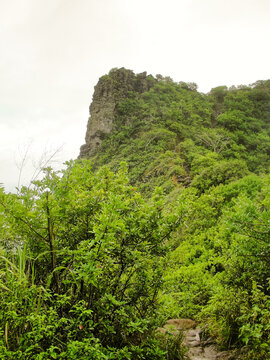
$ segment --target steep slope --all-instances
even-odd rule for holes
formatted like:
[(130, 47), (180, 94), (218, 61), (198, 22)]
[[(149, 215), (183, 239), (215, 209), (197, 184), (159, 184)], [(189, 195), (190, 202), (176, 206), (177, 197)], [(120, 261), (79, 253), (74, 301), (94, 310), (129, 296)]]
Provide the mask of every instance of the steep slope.
[(132, 71), (122, 68), (120, 69), (112, 69), (109, 74), (101, 77), (95, 88), (92, 102), (90, 106), (90, 116), (87, 127), (86, 138), (85, 136), (86, 143), (81, 147), (80, 156), (82, 157), (86, 157), (92, 154), (100, 144), (106, 135), (111, 133), (113, 130), (115, 121), (117, 116), (116, 107), (121, 101), (128, 97), (129, 93), (132, 92), (139, 94), (149, 90), (155, 82), (155, 79), (151, 76), (147, 76), (146, 72), (136, 75)]
[[(163, 275), (165, 282), (160, 297), (159, 313), (166, 318), (192, 318), (199, 322), (206, 340), (211, 335), (223, 350), (248, 345), (248, 354), (236, 359), (270, 359), (270, 313), (269, 309), (270, 299), (269, 281), (270, 275), (269, 227), (270, 219), (269, 178), (270, 152), (270, 80), (259, 81), (249, 86), (228, 87), (220, 86), (211, 90), (209, 94), (198, 93), (195, 84), (176, 83), (159, 75), (151, 79), (151, 86), (143, 91), (130, 90), (122, 94), (114, 104), (110, 131), (103, 133), (102, 141), (80, 156), (90, 158), (94, 170), (106, 165), (115, 171), (123, 160), (128, 163), (130, 182), (148, 198), (157, 186), (161, 188), (166, 203), (161, 210), (168, 212), (179, 211), (179, 227), (168, 245), (171, 250), (167, 257)], [(119, 71), (130, 71), (114, 69), (113, 76)], [(88, 132), (91, 127), (91, 119), (88, 125)]]
[[(270, 360), (270, 176), (269, 172), (270, 136), (270, 81), (259, 81), (252, 85), (227, 88), (223, 86), (212, 89), (208, 95), (199, 93), (193, 83), (174, 83), (170, 77), (139, 75), (123, 68), (113, 70), (98, 81), (91, 106), (85, 145), (81, 149), (80, 159), (68, 162), (63, 170), (44, 169), (44, 178), (19, 189), (17, 194), (6, 194), (0, 186), (0, 310), (0, 359), (38, 359), (185, 360), (186, 352), (183, 342), (189, 347), (190, 359)], [(195, 331), (182, 333), (196, 326)]]
[(261, 173), (269, 166), (270, 144), (270, 81), (259, 81), (250, 87), (246, 86), (228, 88), (223, 86), (212, 89), (208, 95), (197, 92), (195, 83), (175, 83), (169, 78), (147, 76), (146, 73), (135, 75), (132, 71), (121, 68), (112, 70), (109, 74), (101, 77), (96, 87), (90, 110), (91, 116), (88, 123), (86, 137), (86, 144), (82, 146), (80, 157), (92, 158), (94, 168), (107, 164), (115, 171), (123, 159), (128, 163), (131, 182), (146, 193), (156, 186), (162, 186), (166, 192), (170, 192), (175, 186), (194, 186), (200, 191), (204, 191), (212, 186), (238, 179), (250, 172)]

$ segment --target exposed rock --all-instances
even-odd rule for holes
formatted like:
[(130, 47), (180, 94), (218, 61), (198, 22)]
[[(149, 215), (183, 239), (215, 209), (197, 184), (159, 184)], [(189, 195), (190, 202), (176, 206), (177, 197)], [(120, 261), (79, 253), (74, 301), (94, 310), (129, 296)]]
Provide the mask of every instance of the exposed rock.
[(149, 90), (152, 87), (156, 80), (151, 76), (147, 76), (146, 72), (135, 75), (133, 71), (123, 68), (118, 69), (112, 69), (109, 74), (101, 77), (95, 87), (93, 98), (90, 107), (90, 115), (87, 126), (87, 130), (85, 139), (86, 143), (80, 147), (80, 157), (87, 157), (92, 154), (101, 143), (106, 136), (108, 134), (112, 131), (116, 115), (116, 111), (117, 104), (125, 98), (131, 91), (139, 94)]
[(177, 335), (181, 331), (184, 336), (183, 345), (189, 349), (187, 354), (189, 360), (233, 360), (240, 359), (240, 351), (225, 351), (219, 352), (212, 338), (202, 342), (200, 336), (202, 332), (200, 328), (196, 327), (196, 323), (190, 319), (169, 319), (166, 323), (162, 328), (159, 328), (155, 331), (165, 334), (170, 333), (168, 334)]

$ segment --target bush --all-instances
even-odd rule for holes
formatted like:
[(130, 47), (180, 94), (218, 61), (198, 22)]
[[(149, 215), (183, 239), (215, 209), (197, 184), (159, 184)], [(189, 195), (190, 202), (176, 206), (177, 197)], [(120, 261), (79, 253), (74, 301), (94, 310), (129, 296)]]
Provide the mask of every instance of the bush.
[(162, 273), (164, 266), (164, 256), (167, 251), (165, 240), (176, 225), (177, 215), (163, 216), (162, 211), (163, 200), (157, 191), (151, 203), (147, 204), (132, 186), (127, 184), (126, 171), (123, 166), (116, 176), (104, 167), (94, 176), (88, 161), (70, 162), (66, 170), (59, 174), (47, 169), (43, 180), (36, 182), (33, 190), (23, 189), (19, 196), (1, 194), (1, 203), (6, 219), (5, 227), (7, 231), (12, 228), (14, 233), (14, 250), (4, 250), (0, 263), (0, 278), (2, 291), (0, 295), (0, 307), (5, 310), (0, 317), (0, 327), (5, 335), (2, 339), (0, 354), (6, 359), (101, 359), (135, 359), (143, 343), (145, 350), (137, 358), (142, 360), (147, 352), (148, 359), (161, 359), (163, 353), (159, 351), (157, 345), (148, 346), (146, 341), (149, 330), (156, 326), (154, 318), (157, 302), (157, 295), (162, 283)]

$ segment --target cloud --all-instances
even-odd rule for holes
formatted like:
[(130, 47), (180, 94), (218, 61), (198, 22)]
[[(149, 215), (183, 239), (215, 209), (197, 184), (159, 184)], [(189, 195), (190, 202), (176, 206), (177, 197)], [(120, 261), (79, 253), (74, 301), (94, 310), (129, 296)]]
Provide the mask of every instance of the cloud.
[(61, 156), (63, 160), (77, 156), (84, 139), (91, 96), (99, 77), (108, 72), (111, 68), (124, 66), (138, 72), (146, 71), (153, 74), (169, 75), (177, 81), (193, 81), (199, 84), (199, 91), (208, 91), (213, 87), (224, 84), (228, 85), (254, 82), (258, 79), (266, 79), (269, 75), (269, 50), (265, 42), (270, 29), (268, 18), (270, 4), (268, 0), (203, 0), (136, 0), (46, 0), (14, 0), (10, 2), (1, 2), (0, 27), (0, 145), (0, 181), (11, 184), (15, 171), (11, 170), (18, 143), (24, 143), (24, 139), (32, 138), (42, 150), (48, 142), (56, 146), (66, 144)]

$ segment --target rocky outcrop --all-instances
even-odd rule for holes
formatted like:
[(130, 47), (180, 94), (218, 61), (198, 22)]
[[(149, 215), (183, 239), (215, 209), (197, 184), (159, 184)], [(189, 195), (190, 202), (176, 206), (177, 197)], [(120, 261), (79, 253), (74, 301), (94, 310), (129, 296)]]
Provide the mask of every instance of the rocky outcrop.
[(131, 91), (139, 94), (149, 90), (152, 87), (156, 80), (150, 75), (148, 77), (146, 72), (135, 75), (133, 71), (122, 68), (119, 69), (112, 69), (109, 74), (101, 77), (95, 87), (93, 98), (90, 107), (90, 116), (88, 122), (85, 140), (85, 144), (81, 146), (80, 153), (80, 157), (87, 157), (94, 153), (97, 148), (106, 136), (108, 134), (112, 131), (117, 114), (116, 113), (117, 104), (125, 98), (126, 98)]

